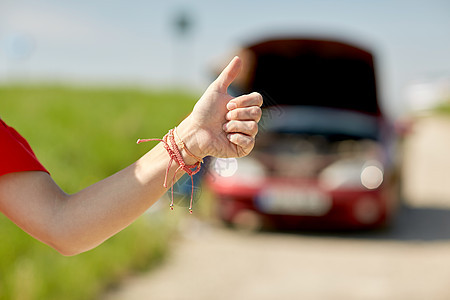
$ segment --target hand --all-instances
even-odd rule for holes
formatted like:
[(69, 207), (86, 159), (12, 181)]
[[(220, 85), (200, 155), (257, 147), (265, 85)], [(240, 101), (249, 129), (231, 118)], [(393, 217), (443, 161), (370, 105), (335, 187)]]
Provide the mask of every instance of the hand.
[(229, 86), (238, 75), (242, 67), (242, 62), (239, 57), (235, 57), (212, 84), (207, 89), (203, 95), (196, 104), (191, 114), (178, 126), (178, 130), (182, 139), (184, 140), (188, 148), (196, 155), (202, 157), (206, 156), (223, 157), (241, 157), (247, 155), (253, 149), (256, 135), (258, 131), (258, 123), (261, 117), (261, 106), (263, 102), (262, 96), (256, 92), (234, 98), (227, 93), (227, 89)]

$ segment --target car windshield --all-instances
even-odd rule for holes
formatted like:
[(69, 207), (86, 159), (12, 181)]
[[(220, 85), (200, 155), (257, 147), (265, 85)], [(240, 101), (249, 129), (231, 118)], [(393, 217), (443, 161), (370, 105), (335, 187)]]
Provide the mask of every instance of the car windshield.
[(378, 119), (373, 116), (357, 112), (337, 109), (319, 107), (299, 106), (275, 106), (264, 110), (260, 125), (261, 131), (271, 133), (296, 134), (321, 135), (333, 140), (348, 139), (367, 139), (378, 140), (379, 132), (379, 128)]

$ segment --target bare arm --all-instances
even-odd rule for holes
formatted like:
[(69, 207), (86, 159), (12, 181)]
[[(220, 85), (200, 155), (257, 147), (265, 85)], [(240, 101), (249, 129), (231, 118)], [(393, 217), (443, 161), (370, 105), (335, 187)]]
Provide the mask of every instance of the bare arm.
[[(65, 255), (73, 255), (91, 249), (130, 224), (161, 197), (168, 190), (162, 186), (170, 157), (160, 142), (150, 151), (133, 164), (111, 176), (73, 195), (65, 194), (47, 173), (37, 171), (12, 173), (0, 177), (0, 211), (32, 236), (53, 247)], [(220, 157), (235, 157), (247, 155), (253, 147), (259, 119), (261, 115), (260, 106), (262, 102), (261, 95), (254, 93), (234, 98), (227, 94), (226, 89), (236, 77), (241, 67), (240, 58), (235, 58), (211, 85), (197, 103), (193, 111), (178, 127), (178, 134), (192, 153), (199, 157), (210, 155)], [(192, 164), (196, 161), (183, 150), (180, 151), (187, 164)], [(178, 165), (172, 164), (168, 178), (172, 177)], [(178, 179), (183, 173), (179, 172)]]
[[(76, 254), (93, 248), (131, 223), (159, 198), (166, 190), (162, 184), (169, 159), (165, 149), (159, 144), (132, 165), (107, 178), (72, 195), (66, 195), (46, 172), (21, 172), (8, 174), (0, 177), (0, 209), (13, 221), (32, 236), (53, 247), (63, 254), (70, 255)], [(175, 171), (172, 167), (171, 174)]]

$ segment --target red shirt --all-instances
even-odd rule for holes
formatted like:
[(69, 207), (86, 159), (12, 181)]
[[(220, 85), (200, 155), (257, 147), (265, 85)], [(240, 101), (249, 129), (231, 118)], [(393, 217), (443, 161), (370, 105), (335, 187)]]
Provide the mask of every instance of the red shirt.
[(0, 119), (0, 176), (9, 173), (24, 171), (42, 171), (49, 173), (42, 164), (38, 160), (27, 141), (14, 129)]

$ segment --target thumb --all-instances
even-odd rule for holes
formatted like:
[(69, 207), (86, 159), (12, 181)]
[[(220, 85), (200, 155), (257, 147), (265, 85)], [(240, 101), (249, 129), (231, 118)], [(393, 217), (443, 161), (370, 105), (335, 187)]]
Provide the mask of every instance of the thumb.
[(242, 68), (242, 60), (237, 56), (235, 56), (231, 61), (225, 68), (218, 77), (215, 81), (216, 88), (219, 92), (223, 93), (227, 93), (227, 90), (230, 84), (233, 82), (240, 72)]

